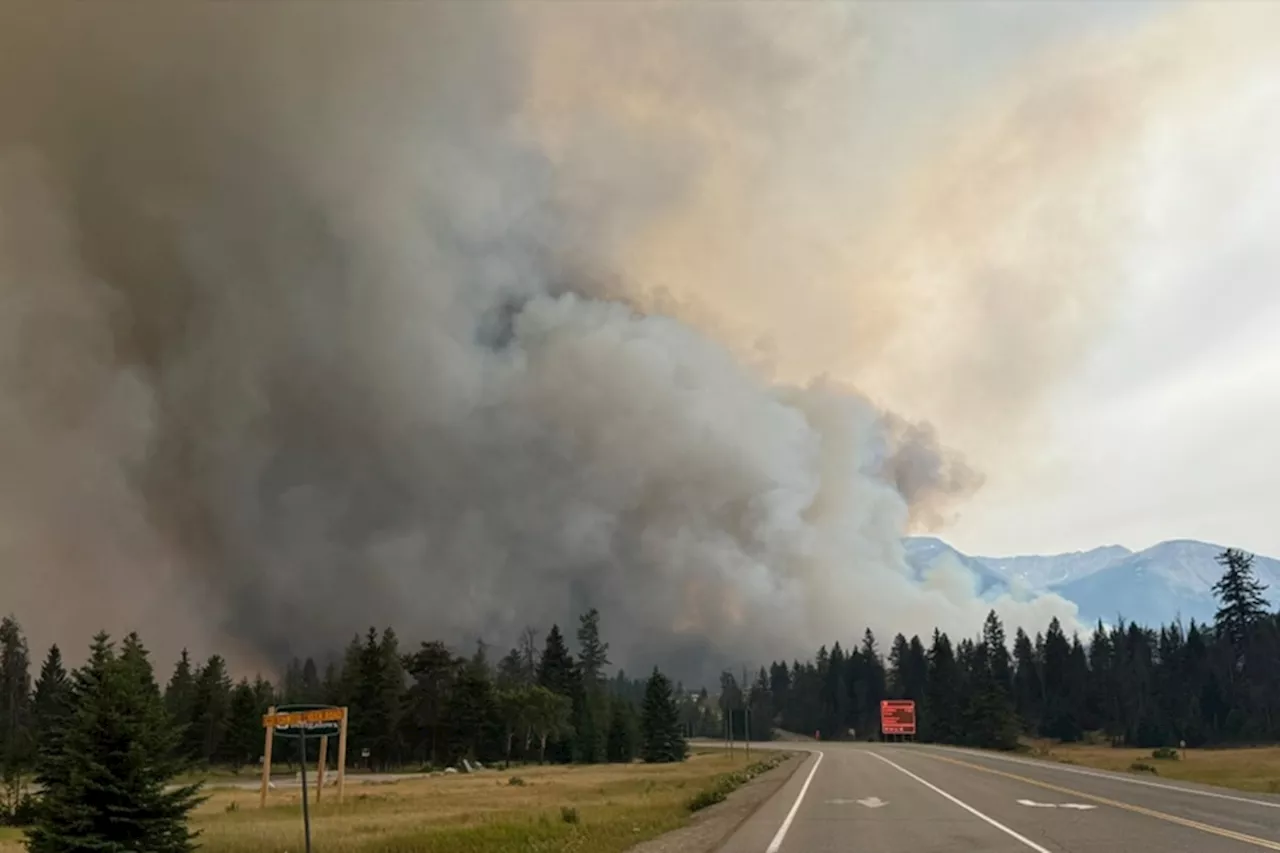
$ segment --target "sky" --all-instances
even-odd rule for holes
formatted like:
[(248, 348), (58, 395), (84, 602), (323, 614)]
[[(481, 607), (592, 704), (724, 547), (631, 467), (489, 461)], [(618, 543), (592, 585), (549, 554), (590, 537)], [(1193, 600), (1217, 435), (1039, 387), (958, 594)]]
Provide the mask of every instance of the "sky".
[[(963, 508), (960, 520), (945, 535), (964, 550), (979, 553), (1060, 552), (1116, 543), (1137, 549), (1168, 539), (1195, 538), (1272, 555), (1280, 554), (1280, 526), (1275, 525), (1280, 464), (1275, 435), (1280, 411), (1280, 252), (1274, 229), (1280, 209), (1280, 84), (1280, 67), (1272, 60), (1241, 69), (1194, 110), (1164, 111), (1146, 144), (1128, 195), (1136, 201), (1138, 225), (1124, 240), (1105, 330), (1091, 343), (1086, 357), (1052, 396), (1045, 443), (1015, 471), (994, 466), (985, 488)], [(1206, 6), (1225, 32), (1214, 53), (1230, 56), (1238, 31), (1229, 22), (1262, 4), (1217, 3)], [(1133, 19), (1102, 21), (1104, 4), (1080, 4), (1098, 28), (1133, 28)], [(1182, 8), (1153, 6), (1140, 12), (1151, 20), (1187, 14)]]
[[(101, 6), (14, 1), (0, 13), (0, 471), (0, 580), (0, 598), (27, 617), (36, 644), (102, 623), (117, 631), (142, 625), (168, 650), (234, 639), (254, 661), (337, 647), (371, 620), (500, 642), (599, 605), (620, 657), (659, 662), (810, 649), (859, 623), (881, 632), (973, 629), (990, 608), (961, 569), (917, 582), (902, 559), (902, 534), (931, 532), (974, 554), (1040, 553), (1193, 537), (1280, 555), (1268, 499), (1278, 466), (1269, 440), (1280, 408), (1274, 210), (1280, 183), (1280, 3), (584, 3), (428, 4), (300, 3)], [(1051, 596), (998, 604), (1009, 624), (1040, 625), (1074, 606)]]

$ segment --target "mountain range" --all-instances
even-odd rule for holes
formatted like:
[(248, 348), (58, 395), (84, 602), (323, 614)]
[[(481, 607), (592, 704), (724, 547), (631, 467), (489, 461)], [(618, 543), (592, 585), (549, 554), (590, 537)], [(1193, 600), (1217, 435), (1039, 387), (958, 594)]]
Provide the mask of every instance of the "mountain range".
[[(1179, 619), (1185, 623), (1212, 621), (1218, 605), (1211, 588), (1223, 573), (1215, 559), (1226, 547), (1194, 540), (1170, 540), (1136, 552), (1116, 544), (1068, 554), (994, 557), (968, 555), (935, 537), (909, 537), (904, 542), (908, 564), (918, 576), (947, 561), (955, 561), (973, 573), (980, 593), (988, 597), (1009, 591), (1054, 592), (1078, 606), (1082, 623), (1115, 622), (1119, 618), (1153, 626)], [(1260, 580), (1269, 587), (1264, 593), (1273, 607), (1280, 605), (1280, 560), (1256, 554), (1253, 569)]]

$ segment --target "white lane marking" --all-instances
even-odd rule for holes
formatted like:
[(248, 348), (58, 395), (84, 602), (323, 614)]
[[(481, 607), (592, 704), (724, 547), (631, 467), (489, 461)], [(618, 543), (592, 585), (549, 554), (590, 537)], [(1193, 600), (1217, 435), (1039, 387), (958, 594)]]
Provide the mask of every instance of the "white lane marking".
[(872, 809), (886, 806), (890, 803), (881, 800), (877, 797), (868, 797), (870, 798), (861, 799), (857, 801), (859, 804)]
[(824, 752), (818, 751), (816, 760), (797, 797), (785, 819), (767, 848), (766, 853), (778, 853), (783, 842), (824, 756)]
[(1049, 853), (1051, 852), (1022, 835), (981, 812), (889, 759), (875, 752), (867, 752), (873, 757), (878, 759), (894, 768), (977, 817), (992, 826), (1020, 842), (1038, 853)]
[(1264, 801), (1243, 797), (1132, 778), (1122, 775), (1094, 771), (1056, 763), (1027, 760), (998, 754), (939, 747), (926, 747), (923, 751), (927, 752), (933, 749), (946, 752), (953, 752), (980, 758), (988, 758), (1040, 768), (1055, 770), (1159, 789), (1271, 808), (1280, 808), (1280, 802)]
[(1097, 806), (1090, 804), (1066, 803), (1042, 803), (1026, 799), (1020, 799), (1015, 802), (1021, 805), (1029, 807), (1042, 808), (1060, 808), (1082, 810), (1088, 810), (1095, 809)]

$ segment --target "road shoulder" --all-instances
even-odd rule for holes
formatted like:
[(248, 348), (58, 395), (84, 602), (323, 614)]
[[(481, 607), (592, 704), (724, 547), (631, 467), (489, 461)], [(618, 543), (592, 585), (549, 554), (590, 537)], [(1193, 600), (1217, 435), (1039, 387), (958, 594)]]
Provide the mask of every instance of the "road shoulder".
[(732, 835), (788, 784), (799, 768), (806, 763), (807, 753), (786, 750), (789, 759), (778, 767), (755, 778), (728, 796), (725, 801), (696, 813), (689, 825), (631, 848), (630, 853), (711, 853), (719, 850)]

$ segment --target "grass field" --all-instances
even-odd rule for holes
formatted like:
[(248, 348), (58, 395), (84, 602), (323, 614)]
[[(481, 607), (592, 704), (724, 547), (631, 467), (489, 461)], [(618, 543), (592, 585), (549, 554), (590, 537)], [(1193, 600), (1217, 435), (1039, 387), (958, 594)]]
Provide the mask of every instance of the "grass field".
[(1280, 746), (1221, 749), (1186, 749), (1185, 757), (1177, 760), (1153, 758), (1151, 749), (1113, 748), (1105, 745), (1059, 744), (1037, 741), (1032, 744), (1031, 754), (1038, 757), (1106, 770), (1138, 772), (1149, 776), (1151, 771), (1135, 769), (1135, 764), (1142, 764), (1154, 769), (1159, 778), (1204, 783), (1253, 792), (1280, 793)]
[[(348, 785), (344, 806), (335, 805), (333, 788), (326, 789), (319, 807), (312, 801), (313, 845), (325, 853), (355, 853), (361, 851), (432, 853), (484, 853), (500, 851), (613, 853), (683, 825), (691, 817), (685, 803), (697, 792), (712, 785), (721, 774), (744, 767), (744, 758), (712, 752), (693, 755), (686, 763), (671, 765), (609, 765), (582, 767), (531, 767), (385, 783)], [(257, 791), (211, 787), (208, 801), (197, 810), (192, 825), (201, 832), (200, 846), (207, 853), (284, 853), (303, 849), (301, 809), (297, 789), (272, 791), (266, 809), (259, 809)], [(17, 853), (22, 850), (19, 833), (0, 835), (0, 853)]]

